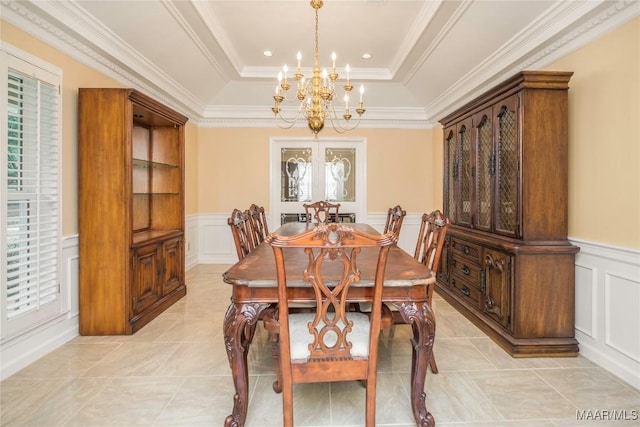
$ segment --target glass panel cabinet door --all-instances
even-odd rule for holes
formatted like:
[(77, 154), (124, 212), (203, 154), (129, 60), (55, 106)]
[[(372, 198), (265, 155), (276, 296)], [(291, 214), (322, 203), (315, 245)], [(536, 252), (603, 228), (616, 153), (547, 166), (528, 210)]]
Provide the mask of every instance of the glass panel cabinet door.
[(490, 108), (474, 116), (474, 124), (477, 134), (477, 178), (475, 220), (476, 227), (483, 230), (490, 231), (492, 223), (492, 190), (493, 176), (495, 172), (495, 158), (493, 150), (493, 129), (491, 125), (491, 110)]
[(496, 129), (496, 214), (495, 230), (498, 233), (513, 236), (518, 236), (519, 220), (518, 210), (519, 166), (519, 161), (517, 105), (517, 94), (494, 106), (494, 113)]
[(458, 136), (461, 144), (459, 174), (460, 172), (460, 187), (458, 211), (458, 223), (462, 225), (471, 226), (472, 222), (472, 196), (474, 181), (473, 147), (474, 141), (471, 117), (459, 124), (458, 132)]
[(457, 146), (458, 147), (455, 129), (455, 125), (444, 130), (445, 140), (444, 154), (446, 157), (446, 167), (447, 167), (444, 199), (445, 199), (444, 207), (445, 211), (445, 216), (449, 217), (452, 223), (458, 223), (456, 208), (457, 188), (459, 187), (458, 154)]

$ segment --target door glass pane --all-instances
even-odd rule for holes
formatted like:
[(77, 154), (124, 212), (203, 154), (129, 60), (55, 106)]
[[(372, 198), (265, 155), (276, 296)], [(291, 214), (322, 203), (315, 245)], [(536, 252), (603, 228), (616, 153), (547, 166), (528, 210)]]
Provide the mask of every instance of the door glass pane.
[(310, 148), (281, 148), (281, 201), (286, 202), (306, 202), (312, 200), (312, 154)]
[(486, 228), (490, 227), (491, 215), (491, 190), (492, 160), (492, 131), (490, 123), (486, 115), (484, 116), (478, 128), (478, 171), (477, 175), (478, 181), (477, 208), (476, 206), (477, 216), (477, 225)]
[(498, 142), (498, 220), (497, 228), (502, 231), (516, 232), (517, 222), (517, 214), (516, 210), (517, 202), (517, 126), (515, 112), (504, 106), (499, 115), (498, 131), (499, 129)]
[(356, 201), (355, 188), (355, 176), (356, 152), (355, 148), (325, 148), (325, 200), (329, 201), (348, 202), (352, 202)]
[(448, 169), (449, 173), (448, 177), (447, 196), (447, 214), (453, 223), (457, 223), (456, 200), (456, 190), (458, 183), (458, 168), (457, 147), (454, 133), (452, 131), (446, 139), (446, 145), (448, 152)]
[(460, 132), (461, 148), (461, 174), (460, 197), (462, 202), (460, 216), (460, 221), (466, 223), (471, 223), (471, 185), (473, 177), (472, 176), (471, 153), (471, 131), (464, 126), (463, 126)]

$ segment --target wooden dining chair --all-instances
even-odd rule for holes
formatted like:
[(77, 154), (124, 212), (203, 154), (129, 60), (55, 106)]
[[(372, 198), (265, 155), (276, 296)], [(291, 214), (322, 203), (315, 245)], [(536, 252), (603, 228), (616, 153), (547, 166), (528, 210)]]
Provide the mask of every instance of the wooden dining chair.
[[(274, 390), (283, 392), (283, 426), (293, 426), (293, 383), (305, 383), (360, 380), (366, 383), (366, 426), (371, 427), (375, 425), (376, 384), (383, 283), (389, 249), (397, 242), (396, 234), (371, 235), (341, 223), (322, 224), (295, 236), (282, 236), (271, 233), (266, 239), (273, 249), (277, 273), (278, 299), (278, 310), (270, 312), (278, 318), (272, 320), (272, 325), (278, 324), (278, 338), (275, 342), (275, 354), (279, 357), (280, 367)], [(352, 285), (362, 279), (358, 262), (364, 251), (373, 252), (376, 260), (372, 297), (372, 315), (347, 311), (347, 300)], [(293, 294), (290, 287), (311, 285), (315, 291), (316, 309), (313, 313), (289, 313), (289, 296)], [(299, 248), (308, 256), (308, 266), (302, 271), (286, 271), (287, 252), (291, 248)]]
[(238, 209), (234, 209), (227, 221), (232, 233), (237, 253), (238, 259), (242, 259), (256, 247), (248, 214)]
[(264, 207), (261, 207), (253, 203), (246, 212), (249, 218), (252, 234), (255, 246), (259, 245), (266, 237), (269, 234)]
[[(416, 247), (414, 254), (414, 258), (429, 268), (432, 272), (433, 276), (437, 275), (440, 265), (440, 259), (450, 222), (449, 218), (444, 217), (441, 211), (436, 210), (422, 215), (421, 222)], [(427, 289), (427, 296), (428, 304), (432, 307), (432, 299), (435, 283), (431, 283)], [(438, 369), (433, 352), (429, 364), (433, 373), (437, 373)]]
[(306, 216), (306, 222), (309, 223), (313, 220), (315, 224), (334, 222), (338, 222), (338, 215), (340, 204), (338, 203), (332, 203), (324, 201), (319, 201), (309, 204), (303, 204)]
[(400, 205), (396, 205), (395, 207), (389, 209), (388, 212), (385, 226), (384, 233), (386, 233), (390, 231), (394, 233), (399, 236), (403, 221), (406, 215), (406, 211), (402, 209)]

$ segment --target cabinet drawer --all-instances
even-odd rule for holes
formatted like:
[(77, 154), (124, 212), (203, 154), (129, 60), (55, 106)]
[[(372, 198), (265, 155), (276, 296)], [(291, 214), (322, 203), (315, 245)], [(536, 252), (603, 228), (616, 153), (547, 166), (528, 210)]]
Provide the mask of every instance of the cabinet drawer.
[(481, 261), (482, 247), (478, 245), (454, 238), (451, 238), (451, 247), (453, 254), (457, 254), (465, 257), (472, 261), (478, 265), (481, 265), (482, 259)]
[(461, 297), (469, 303), (478, 308), (481, 308), (482, 295), (479, 289), (475, 286), (466, 280), (462, 278), (458, 275), (454, 275), (451, 279), (451, 288), (455, 294)]
[(460, 256), (458, 254), (454, 254), (452, 258), (452, 264), (451, 273), (454, 275), (458, 275), (475, 284), (475, 286), (479, 288), (481, 272), (480, 266), (468, 259)]

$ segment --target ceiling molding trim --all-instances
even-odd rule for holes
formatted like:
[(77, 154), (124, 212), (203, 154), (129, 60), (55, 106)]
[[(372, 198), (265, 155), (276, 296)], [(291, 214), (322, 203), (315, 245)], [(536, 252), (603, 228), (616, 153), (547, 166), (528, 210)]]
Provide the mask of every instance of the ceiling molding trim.
[[(222, 29), (223, 28), (216, 16), (211, 11), (207, 4), (209, 2), (194, 1), (190, 1), (190, 3), (203, 21), (220, 48), (227, 57), (232, 66), (238, 75), (241, 75), (240, 66), (241, 61), (239, 56), (236, 51), (232, 48), (233, 44), (227, 35)], [(227, 80), (230, 79), (218, 64), (220, 74)], [(207, 59), (210, 55), (210, 52), (206, 48), (202, 51), (207, 53)]]
[[(230, 80), (232, 77), (228, 75), (224, 69), (211, 53), (204, 43), (185, 19), (172, 2), (168, 1), (163, 1), (162, 3), (183, 30), (203, 54), (207, 60), (220, 76), (220, 77), (226, 81)], [(199, 2), (192, 2), (195, 9), (200, 13), (200, 9)]]
[[(618, 25), (634, 16), (634, 3), (637, 10), (638, 0), (621, 0), (614, 3), (609, 1), (601, 2), (559, 2), (542, 21), (549, 24), (539, 28), (538, 20), (516, 36), (505, 47), (469, 72), (427, 106), (428, 120), (436, 120), (479, 96), (487, 90), (522, 70), (546, 65), (584, 45)], [(565, 29), (594, 10), (598, 13), (563, 36), (559, 36)], [(639, 13), (635, 10), (635, 17)]]
[(415, 62), (413, 66), (404, 77), (402, 83), (406, 85), (420, 69), (424, 63), (438, 46), (454, 26), (457, 21), (461, 18), (472, 3), (472, 1), (462, 1), (456, 10), (441, 29), (422, 54)]
[[(236, 119), (230, 118), (207, 118), (205, 119), (199, 119), (192, 121), (200, 128), (269, 128), (280, 129), (275, 123), (273, 119), (263, 119), (255, 118), (251, 119), (245, 118), (240, 118)], [(433, 129), (438, 124), (433, 122), (404, 120), (402, 121), (392, 120), (366, 120), (362, 119), (357, 129)], [(307, 128), (306, 124), (302, 122), (291, 127), (298, 128)], [(357, 132), (356, 129), (351, 132)]]
[[(197, 121), (198, 126), (207, 127), (277, 127), (274, 120), (273, 114), (270, 109), (263, 106), (230, 106), (218, 106), (207, 109), (205, 116)], [(361, 120), (359, 127), (370, 128), (399, 128), (428, 129), (433, 127), (434, 123), (426, 120), (426, 115), (423, 108), (369, 108)], [(283, 110), (284, 115), (290, 117), (294, 116), (297, 110), (292, 108)], [(305, 121), (301, 119), (292, 127), (306, 127)]]
[[(60, 2), (42, 2), (38, 4), (40, 11), (34, 11), (26, 7), (29, 3), (10, 0), (2, 0), (2, 18), (13, 25), (63, 53), (128, 87), (134, 88), (146, 93), (159, 101), (184, 114), (191, 117), (201, 116), (205, 108), (193, 95), (173, 83), (173, 81), (160, 83), (144, 77), (137, 71), (110, 57), (104, 55), (96, 49), (95, 40), (95, 29), (86, 39), (92, 44), (87, 44), (53, 22), (51, 18), (57, 19), (61, 22), (73, 22), (78, 24), (83, 18), (68, 16), (68, 11), (64, 11), (67, 15), (63, 16), (51, 9)], [(71, 28), (81, 34), (88, 31), (82, 28)], [(172, 92), (159, 88), (161, 87), (172, 87)], [(120, 51), (120, 46), (110, 46), (113, 50)], [(174, 96), (175, 93), (181, 93), (180, 97)], [(44, 11), (43, 6), (50, 9)]]
[[(350, 80), (372, 80), (389, 81), (394, 77), (388, 68), (351, 68), (349, 75)], [(280, 67), (254, 67), (248, 66), (243, 68), (240, 74), (242, 78), (251, 78), (260, 79), (277, 80), (277, 75), (283, 69)], [(301, 72), (306, 76), (312, 76), (312, 67), (301, 67)], [(336, 67), (337, 72), (343, 76), (346, 74), (345, 68), (340, 68)]]
[(425, 1), (422, 7), (418, 14), (417, 18), (413, 22), (406, 36), (391, 62), (389, 69), (392, 71), (390, 73), (393, 77), (398, 71), (413, 49), (430, 23), (443, 2), (442, 0)]
[[(640, 2), (637, 0), (623, 0), (615, 3), (580, 27), (568, 33), (550, 45), (541, 50), (534, 55), (529, 55), (524, 63), (525, 68), (539, 68), (549, 65), (557, 60), (602, 36), (606, 33), (612, 30), (636, 17), (640, 16)], [(557, 44), (561, 48), (556, 48)]]

